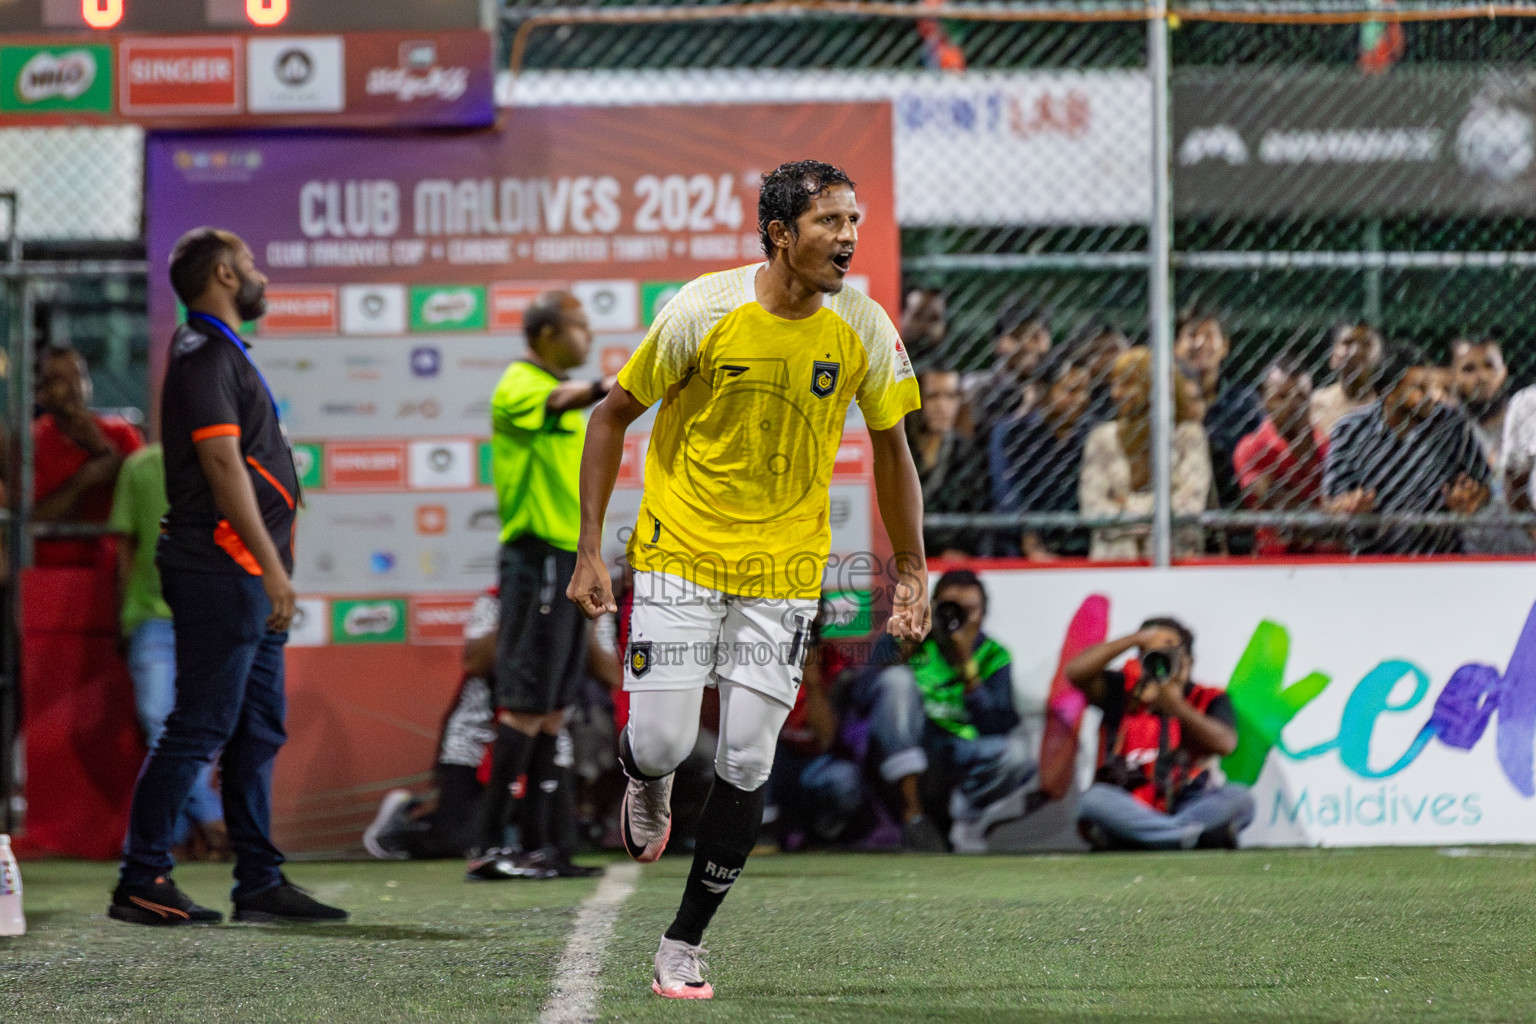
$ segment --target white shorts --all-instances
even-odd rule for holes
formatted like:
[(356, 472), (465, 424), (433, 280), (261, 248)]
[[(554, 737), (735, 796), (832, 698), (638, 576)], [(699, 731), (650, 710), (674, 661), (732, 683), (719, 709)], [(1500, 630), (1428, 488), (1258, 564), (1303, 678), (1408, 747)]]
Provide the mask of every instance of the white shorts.
[(670, 574), (637, 571), (634, 578), (634, 593), (628, 645), (625, 654), (625, 690), (631, 692), (699, 689), (722, 680), (743, 686), (792, 708), (801, 682), (803, 661), (819, 602), (813, 599), (753, 598), (729, 595)]

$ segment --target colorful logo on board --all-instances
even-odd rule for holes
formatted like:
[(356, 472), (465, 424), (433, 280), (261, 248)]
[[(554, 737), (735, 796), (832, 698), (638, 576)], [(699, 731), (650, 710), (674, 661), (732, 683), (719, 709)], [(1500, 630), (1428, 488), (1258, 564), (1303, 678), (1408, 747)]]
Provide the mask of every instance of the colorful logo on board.
[(70, 47), (0, 46), (0, 112), (21, 113), (85, 112), (108, 114), (112, 112), (112, 54), (110, 46), (88, 45)]
[(332, 643), (339, 644), (405, 643), (407, 632), (406, 601), (402, 599), (371, 599), (367, 600), (338, 600), (332, 604)]
[(487, 329), (487, 312), (486, 289), (482, 286), (417, 286), (411, 288), (411, 330), (417, 332), (472, 331)]

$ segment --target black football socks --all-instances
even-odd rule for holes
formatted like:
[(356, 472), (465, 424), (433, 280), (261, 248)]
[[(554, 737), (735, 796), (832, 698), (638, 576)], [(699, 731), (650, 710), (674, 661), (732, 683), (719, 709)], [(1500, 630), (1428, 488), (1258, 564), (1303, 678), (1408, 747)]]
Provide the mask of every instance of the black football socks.
[(744, 866), (756, 841), (764, 813), (765, 786), (747, 792), (730, 784), (717, 774), (698, 822), (694, 858), (676, 918), (665, 934), (665, 938), (695, 945), (701, 943), (704, 931)]
[(540, 849), (552, 841), (552, 818), (559, 782), (558, 769), (555, 763), (559, 737), (540, 731), (533, 739), (527, 770), (527, 780), (524, 795), (520, 842), (523, 850), (529, 852)]
[(492, 748), (492, 765), (490, 779), (481, 797), (477, 826), (479, 849), (483, 851), (499, 848), (505, 845), (505, 836), (512, 800), (512, 786), (527, 768), (537, 737), (524, 733), (499, 720), (495, 726), (496, 736)]

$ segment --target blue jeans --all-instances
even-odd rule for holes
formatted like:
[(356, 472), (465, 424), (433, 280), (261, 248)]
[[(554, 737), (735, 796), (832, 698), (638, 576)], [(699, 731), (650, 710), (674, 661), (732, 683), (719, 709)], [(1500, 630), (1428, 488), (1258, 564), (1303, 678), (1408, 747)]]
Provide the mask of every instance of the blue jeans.
[[(175, 647), (174, 628), (171, 619), (148, 619), (133, 630), (128, 639), (127, 663), (134, 687), (137, 717), (150, 748), (154, 749), (164, 730), (164, 724), (175, 704)], [(223, 811), (219, 795), (212, 786), (213, 769), (211, 763), (199, 774), (176, 825), (174, 842), (184, 842), (191, 832), (193, 825), (223, 820)]]
[(965, 739), (929, 724), (911, 668), (899, 664), (865, 677), (860, 700), (869, 713), (871, 743), (878, 751), (881, 776), (893, 784), (906, 776), (922, 774), (936, 763), (946, 789), (957, 789), (964, 800), (954, 809), (976, 811), (1016, 790), (1034, 775), (1037, 767), (1023, 736), (1016, 732)]
[(1103, 783), (1094, 783), (1080, 798), (1078, 810), (1079, 821), (1100, 826), (1111, 837), (1131, 846), (1164, 850), (1193, 848), (1202, 834), (1211, 829), (1232, 826), (1235, 832), (1247, 827), (1254, 817), (1255, 805), (1247, 787), (1230, 783), (1188, 800), (1172, 816), (1143, 803), (1122, 788)]
[(286, 739), (283, 648), (288, 634), (266, 632), (265, 621), (272, 610), (259, 577), (162, 569), (162, 588), (175, 622), (176, 700), (159, 740), (143, 765), (134, 793), (120, 878), (125, 885), (144, 885), (170, 873), (174, 863), (170, 853), (178, 817), (200, 775), (221, 749), (224, 817), (235, 859), (235, 900), (251, 896), (280, 883), (283, 857), (270, 840), (270, 794), (273, 761)]

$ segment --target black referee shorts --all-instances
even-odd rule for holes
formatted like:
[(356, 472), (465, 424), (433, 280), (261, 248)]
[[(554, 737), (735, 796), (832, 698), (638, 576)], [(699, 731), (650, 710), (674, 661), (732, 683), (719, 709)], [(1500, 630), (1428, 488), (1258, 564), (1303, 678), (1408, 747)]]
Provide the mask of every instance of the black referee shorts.
[(494, 695), (497, 708), (517, 713), (544, 714), (568, 707), (573, 702), (586, 666), (587, 620), (565, 593), (576, 566), (576, 554), (559, 549), (537, 537), (525, 535), (502, 546), (499, 559), (500, 615), (494, 676)]

